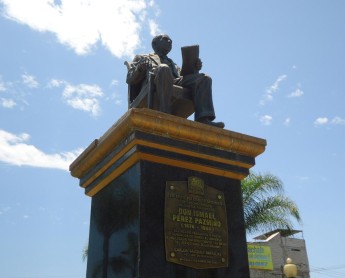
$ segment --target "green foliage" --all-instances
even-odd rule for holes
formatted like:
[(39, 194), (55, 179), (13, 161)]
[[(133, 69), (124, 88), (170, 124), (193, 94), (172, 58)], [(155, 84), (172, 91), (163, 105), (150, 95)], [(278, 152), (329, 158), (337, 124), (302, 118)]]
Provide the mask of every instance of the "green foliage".
[(242, 190), (244, 209), (244, 215), (247, 233), (262, 232), (267, 232), (276, 229), (293, 229), (293, 225), (291, 219), (293, 219), (300, 223), (301, 223), (301, 217), (297, 205), (285, 195), (282, 181), (276, 176), (269, 174), (260, 174), (250, 173), (250, 175), (242, 181)]
[(82, 252), (82, 260), (85, 261), (87, 259), (88, 255), (88, 244), (86, 244), (83, 249)]

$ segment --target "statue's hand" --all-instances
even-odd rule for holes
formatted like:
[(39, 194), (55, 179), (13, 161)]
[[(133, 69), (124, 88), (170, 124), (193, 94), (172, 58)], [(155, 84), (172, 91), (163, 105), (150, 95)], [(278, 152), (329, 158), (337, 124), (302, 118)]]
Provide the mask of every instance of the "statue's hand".
[(137, 66), (137, 70), (140, 72), (143, 72), (147, 70), (148, 68), (148, 63), (144, 62), (145, 63), (141, 63)]
[(201, 70), (202, 66), (202, 62), (200, 58), (198, 58), (195, 63), (195, 66), (196, 70), (199, 70), (197, 71)]

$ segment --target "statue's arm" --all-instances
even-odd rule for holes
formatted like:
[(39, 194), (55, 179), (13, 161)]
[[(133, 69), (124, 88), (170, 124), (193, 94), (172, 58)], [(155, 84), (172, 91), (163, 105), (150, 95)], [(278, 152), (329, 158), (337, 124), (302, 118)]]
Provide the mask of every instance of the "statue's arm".
[(144, 61), (144, 57), (140, 55), (137, 55), (134, 59), (129, 70), (128, 71), (126, 80), (127, 84), (132, 85), (140, 83), (146, 78), (146, 69), (141, 66)]

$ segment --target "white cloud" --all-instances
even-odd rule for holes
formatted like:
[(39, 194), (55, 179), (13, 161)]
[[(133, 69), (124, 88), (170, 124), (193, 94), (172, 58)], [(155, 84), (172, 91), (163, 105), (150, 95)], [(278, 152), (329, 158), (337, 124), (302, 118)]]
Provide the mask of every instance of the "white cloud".
[(289, 117), (285, 119), (284, 124), (286, 126), (290, 126), (291, 122), (291, 117), (290, 119)]
[(264, 125), (271, 125), (271, 124), (273, 120), (272, 116), (268, 115), (265, 115), (260, 117), (260, 122)]
[(51, 88), (58, 88), (64, 85), (69, 84), (67, 82), (63, 80), (51, 79), (48, 84), (48, 87)]
[(272, 93), (278, 91), (280, 83), (286, 79), (287, 77), (287, 75), (283, 74), (285, 75), (280, 75), (271, 87), (270, 86), (267, 90), (268, 93)]
[(98, 116), (101, 110), (99, 102), (99, 98), (102, 98), (104, 94), (101, 89), (98, 85), (94, 85), (80, 84), (76, 86), (70, 85), (72, 84), (67, 84), (63, 92), (63, 98), (67, 104), (76, 109), (85, 111), (90, 113), (94, 116)]
[(13, 108), (16, 104), (16, 102), (11, 99), (1, 98), (0, 99), (0, 105), (5, 108)]
[(36, 80), (36, 78), (32, 75), (26, 74), (24, 74), (20, 77), (22, 77), (22, 81), (27, 87), (32, 88), (36, 88), (40, 85), (39, 84)]
[(8, 132), (0, 129), (0, 161), (9, 164), (19, 166), (23, 165), (28, 166), (46, 168), (53, 168), (57, 169), (68, 170), (69, 166), (82, 151), (81, 149), (69, 152), (60, 153), (52, 154), (47, 154), (42, 151), (38, 149), (34, 146), (27, 143), (30, 138), (28, 134), (24, 133), (17, 135)]
[(0, 92), (4, 92), (8, 90), (7, 86), (8, 84), (2, 80), (2, 76), (0, 74)]
[(116, 104), (114, 105), (122, 105), (123, 101), (121, 98), (121, 96), (117, 93), (115, 92), (111, 94), (110, 97), (107, 98), (107, 100), (110, 100)]
[(345, 119), (341, 118), (337, 116), (338, 117), (334, 117), (331, 121), (332, 124), (337, 125), (345, 125)]
[(6, 213), (12, 209), (11, 207), (7, 206), (6, 207), (2, 206), (1, 208), (0, 206), (0, 215), (2, 215)]
[(321, 117), (317, 118), (314, 122), (314, 125), (317, 126), (321, 126), (327, 124), (329, 121), (327, 117)]
[(24, 109), (24, 105), (26, 106), (30, 104), (26, 101), (27, 94), (23, 89), (23, 85), (30, 88), (30, 89), (37, 88), (39, 85), (34, 76), (27, 74), (22, 74), (19, 80), (11, 81), (3, 81), (0, 74), (0, 107), (8, 108), (12, 108), (16, 107), (20, 109)]
[(7, 90), (6, 86), (5, 86), (4, 82), (0, 82), (0, 92), (3, 92)]
[(59, 2), (52, 0), (29, 1), (17, 0), (0, 0), (4, 5), (4, 12), (7, 17), (20, 23), (28, 25), (32, 29), (42, 32), (51, 32), (56, 35), (60, 43), (64, 44), (72, 48), (78, 54), (87, 54), (99, 41), (104, 46), (110, 50), (112, 54), (118, 57), (131, 56), (141, 43), (139, 34), (143, 27), (150, 28), (157, 26), (153, 18), (147, 15), (153, 14), (154, 18), (154, 1), (139, 0), (60, 0)]
[(57, 88), (64, 87), (62, 94), (64, 101), (70, 106), (76, 109), (88, 112), (93, 116), (98, 116), (101, 111), (100, 103), (99, 101), (104, 95), (101, 88), (97, 85), (81, 84), (77, 85), (73, 85), (66, 81), (62, 80), (55, 79), (51, 79), (48, 84), (48, 88)]
[(336, 125), (345, 125), (345, 119), (342, 118), (338, 116), (337, 116), (330, 120), (329, 118), (325, 117), (321, 117), (317, 118), (314, 122), (314, 125), (317, 127), (329, 124)]
[(300, 89), (299, 88), (289, 94), (288, 97), (292, 98), (296, 97), (300, 97), (304, 95), (304, 92)]
[(161, 31), (157, 23), (153, 20), (149, 20), (150, 35), (153, 36), (155, 36), (161, 33)]
[(280, 83), (284, 81), (287, 77), (287, 75), (283, 74), (282, 76), (281, 74), (271, 86), (267, 88), (262, 100), (260, 101), (260, 105), (265, 105), (266, 103), (266, 102), (274, 100), (273, 99), (273, 94), (279, 90)]
[(117, 80), (112, 80), (111, 82), (111, 86), (117, 86), (119, 83), (119, 81)]
[(121, 105), (123, 102), (121, 99), (115, 99), (115, 105)]

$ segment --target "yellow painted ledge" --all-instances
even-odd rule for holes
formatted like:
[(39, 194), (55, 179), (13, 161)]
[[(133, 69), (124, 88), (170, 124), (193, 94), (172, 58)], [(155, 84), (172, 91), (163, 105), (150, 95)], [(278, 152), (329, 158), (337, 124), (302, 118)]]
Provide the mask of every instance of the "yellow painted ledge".
[(181, 141), (188, 142), (213, 148), (232, 152), (251, 157), (255, 157), (264, 152), (266, 145), (266, 140), (207, 125), (148, 109), (141, 108), (139, 109), (130, 109), (101, 137), (93, 141), (75, 161), (70, 166), (71, 175), (78, 178), (82, 177), (116, 147), (128, 135), (135, 130), (167, 137)]

